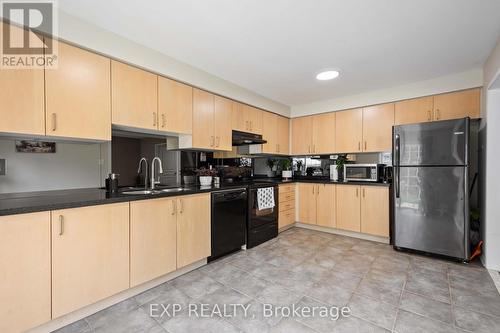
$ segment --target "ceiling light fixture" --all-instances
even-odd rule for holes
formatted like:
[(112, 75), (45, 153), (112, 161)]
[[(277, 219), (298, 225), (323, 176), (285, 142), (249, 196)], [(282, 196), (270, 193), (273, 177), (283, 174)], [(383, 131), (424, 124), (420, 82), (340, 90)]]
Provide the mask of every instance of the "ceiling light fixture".
[(319, 80), (323, 81), (330, 80), (337, 78), (339, 76), (339, 72), (335, 70), (327, 70), (329, 71), (324, 71), (316, 75), (316, 79)]

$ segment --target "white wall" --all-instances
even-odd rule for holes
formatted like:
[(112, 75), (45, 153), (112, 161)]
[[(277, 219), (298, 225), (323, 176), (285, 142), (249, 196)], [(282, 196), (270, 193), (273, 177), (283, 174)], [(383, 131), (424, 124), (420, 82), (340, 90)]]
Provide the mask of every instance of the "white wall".
[(291, 116), (294, 117), (347, 109), (396, 101), (406, 99), (419, 97), (453, 91), (482, 86), (483, 84), (483, 76), (482, 69), (475, 69), (469, 71), (408, 84), (386, 89), (367, 92), (359, 94), (320, 101), (302, 105), (292, 106), (291, 111)]
[(58, 36), (62, 39), (86, 48), (123, 61), (192, 85), (254, 106), (286, 116), (290, 116), (290, 107), (272, 100), (201, 70), (181, 62), (159, 52), (148, 48), (84, 21), (62, 11), (59, 11), (58, 23), (59, 29)]
[(485, 100), (483, 112), (483, 129), (486, 140), (486, 154), (481, 162), (484, 163), (485, 178), (483, 178), (485, 203), (482, 210), (483, 222), (482, 228), (484, 241), (484, 254), (482, 258), (483, 262), (487, 268), (500, 271), (500, 211), (498, 208), (498, 201), (500, 197), (500, 183), (497, 178), (500, 161), (500, 51), (500, 39), (484, 66), (484, 96)]
[(6, 159), (6, 175), (0, 177), (0, 193), (22, 192), (78, 188), (95, 188), (101, 186), (101, 166), (101, 144), (89, 144), (56, 142), (56, 153), (19, 153), (15, 151), (15, 139), (10, 139), (1, 138), (0, 143), (0, 158)]

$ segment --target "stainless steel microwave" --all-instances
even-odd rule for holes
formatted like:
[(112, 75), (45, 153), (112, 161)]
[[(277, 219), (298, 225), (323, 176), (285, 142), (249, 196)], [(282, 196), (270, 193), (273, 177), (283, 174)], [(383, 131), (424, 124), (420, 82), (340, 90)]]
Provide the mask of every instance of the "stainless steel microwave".
[(382, 172), (384, 164), (344, 164), (344, 181), (362, 181), (377, 182), (381, 180)]

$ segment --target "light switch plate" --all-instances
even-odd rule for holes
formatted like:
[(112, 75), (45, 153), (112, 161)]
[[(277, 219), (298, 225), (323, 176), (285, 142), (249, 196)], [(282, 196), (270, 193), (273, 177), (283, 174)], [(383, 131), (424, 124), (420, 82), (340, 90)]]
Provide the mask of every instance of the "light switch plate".
[(5, 175), (6, 173), (6, 160), (4, 159), (0, 159), (0, 175)]

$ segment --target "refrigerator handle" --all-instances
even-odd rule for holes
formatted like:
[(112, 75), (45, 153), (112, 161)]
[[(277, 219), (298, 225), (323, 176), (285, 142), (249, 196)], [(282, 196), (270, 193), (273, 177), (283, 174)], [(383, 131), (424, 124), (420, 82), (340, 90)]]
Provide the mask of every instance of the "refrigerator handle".
[(400, 163), (400, 136), (399, 134), (395, 134), (395, 150), (394, 155), (395, 153), (394, 159), (395, 159), (394, 168), (395, 176), (394, 174), (396, 198), (400, 198), (400, 171), (399, 167)]

